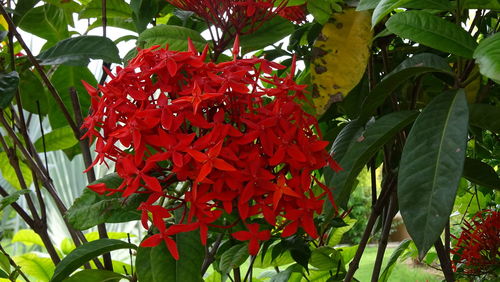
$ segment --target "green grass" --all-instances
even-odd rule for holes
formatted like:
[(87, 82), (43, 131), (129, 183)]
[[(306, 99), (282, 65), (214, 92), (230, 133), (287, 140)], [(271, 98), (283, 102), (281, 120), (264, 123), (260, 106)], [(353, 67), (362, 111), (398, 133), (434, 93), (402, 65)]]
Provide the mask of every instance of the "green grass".
[[(432, 274), (428, 272), (422, 267), (413, 267), (409, 265), (402, 263), (398, 261), (388, 281), (399, 282), (423, 282), (427, 281), (431, 282), (438, 281), (442, 281), (443, 278), (437, 275)], [(371, 276), (374, 264), (376, 257), (377, 247), (367, 247), (365, 250), (360, 263), (359, 269), (356, 271), (355, 278), (362, 282), (371, 281)], [(388, 260), (394, 249), (395, 248), (388, 248), (384, 256), (383, 267), (382, 265), (381, 273), (385, 268), (385, 266)]]

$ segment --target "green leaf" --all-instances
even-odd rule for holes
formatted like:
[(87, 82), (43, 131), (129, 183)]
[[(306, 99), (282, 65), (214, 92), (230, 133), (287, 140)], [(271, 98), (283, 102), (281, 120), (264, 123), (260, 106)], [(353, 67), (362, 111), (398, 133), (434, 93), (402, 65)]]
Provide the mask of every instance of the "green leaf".
[(35, 5), (41, 0), (18, 0), (16, 3), (13, 18), (13, 23), (17, 25), (21, 19), (25, 16), (25, 14), (35, 7)]
[(90, 260), (103, 254), (114, 250), (123, 249), (134, 249), (138, 248), (135, 245), (118, 240), (112, 239), (101, 239), (98, 240), (82, 244), (65, 257), (57, 266), (55, 270), (52, 279), (49, 281), (62, 281), (81, 266), (88, 262)]
[[(107, 26), (115, 27), (120, 28), (131, 31), (135, 33), (137, 32), (136, 27), (133, 21), (129, 19), (119, 18), (111, 18), (107, 19)], [(102, 28), (102, 19), (98, 18), (92, 24), (88, 26), (87, 31), (87, 32), (94, 29), (98, 28)], [(136, 35), (133, 36), (137, 37)]]
[(311, 257), (311, 251), (307, 242), (300, 236), (296, 235), (296, 236), (291, 237), (283, 240), (285, 248), (289, 250), (292, 257), (298, 264), (308, 271), (308, 264)]
[(174, 259), (163, 242), (158, 246), (150, 248), (139, 248), (137, 253), (136, 266), (139, 281), (161, 282), (165, 281), (174, 282), (192, 281), (194, 282), (203, 281), (201, 275), (201, 268), (204, 256), (204, 248), (201, 244), (199, 232), (194, 231), (175, 235), (179, 253), (179, 260)]
[(464, 1), (460, 4), (466, 9), (482, 9), (499, 10), (500, 8), (500, 2), (497, 0), (462, 0)]
[(2, 253), (0, 253), (0, 269), (1, 269), (10, 274), (11, 272), (11, 267), (10, 262), (6, 255)]
[(161, 45), (163, 48), (167, 43), (169, 46), (169, 50), (183, 51), (187, 50), (188, 44), (188, 37), (192, 40), (195, 46), (198, 50), (202, 50), (206, 43), (205, 39), (196, 31), (185, 27), (180, 26), (168, 25), (159, 25), (146, 30), (140, 34), (138, 40), (137, 45), (141, 48), (146, 48), (150, 47), (154, 45)]
[(363, 132), (353, 140), (344, 156), (339, 163), (343, 170), (334, 174), (332, 178), (329, 182), (329, 186), (334, 188), (332, 192), (337, 205), (345, 209), (347, 208), (347, 203), (352, 192), (356, 178), (359, 173), (366, 164), (377, 152), (384, 144), (390, 140), (400, 131), (411, 123), (416, 117), (418, 113), (407, 111), (393, 113), (383, 116), (367, 127), (365, 131)]
[(360, 0), (358, 5), (356, 9), (357, 11), (361, 11), (366, 10), (375, 9), (381, 0)]
[(9, 278), (9, 275), (4, 271), (0, 269), (0, 278)]
[[(6, 152), (0, 152), (0, 168), (3, 178), (9, 182), (15, 189), (20, 190), (23, 188), (20, 184), (15, 171), (11, 164), (10, 165), (9, 157)], [(19, 160), (19, 164), (21, 172), (28, 188), (31, 185), (33, 181), (31, 170), (25, 163)]]
[(159, 0), (131, 0), (130, 5), (132, 9), (134, 22), (138, 32), (139, 33), (143, 32), (158, 12), (159, 6)]
[(393, 252), (390, 257), (388, 262), (380, 277), (378, 281), (381, 282), (387, 282), (393, 270), (398, 259), (405, 250), (407, 249), (411, 242), (411, 240), (405, 239), (407, 240), (402, 241), (399, 245)]
[(280, 40), (293, 33), (294, 29), (294, 25), (286, 19), (279, 17), (275, 17), (269, 21), (265, 22), (258, 30), (250, 34), (241, 36), (240, 39), (240, 44), (242, 48), (242, 52), (245, 53), (255, 50), (258, 50), (268, 46)]
[(21, 268), (23, 272), (28, 274), (37, 279), (34, 281), (49, 281), (51, 278), (55, 267), (51, 259), (45, 257), (41, 257), (33, 253), (28, 253), (20, 256), (13, 257), (13, 259)]
[[(75, 66), (68, 66), (60, 65), (52, 76), (51, 80), (62, 99), (68, 109), (72, 109), (72, 104), (69, 92), (71, 87), (75, 87), (78, 95), (83, 116), (86, 116), (89, 108), (90, 108), (90, 97), (80, 81), (83, 80), (92, 85), (97, 85), (97, 82), (94, 76), (87, 67)], [(49, 119), (52, 129), (59, 128), (68, 125), (67, 122), (58, 106), (51, 101), (52, 106), (49, 111)]]
[[(55, 129), (48, 133), (44, 137), (46, 146), (45, 149), (47, 151), (53, 151), (65, 149), (72, 147), (78, 143), (78, 139), (76, 139), (72, 130), (69, 126), (59, 128)], [(44, 150), (42, 137), (41, 137), (35, 141), (34, 146), (38, 152), (43, 152)]]
[(38, 55), (38, 59), (40, 59), (42, 65), (57, 65), (61, 64), (70, 65), (80, 65), (84, 66), (88, 65), (90, 59), (100, 59), (110, 63), (121, 63), (118, 49), (113, 41), (108, 38), (100, 36), (85, 35), (66, 39), (59, 42), (54, 46)]
[[(140, 219), (140, 212), (136, 210), (139, 205), (148, 196), (138, 194), (125, 198), (117, 194), (109, 196), (100, 195), (89, 189), (85, 189), (81, 196), (76, 199), (66, 213), (65, 217), (74, 228), (80, 230), (84, 230), (105, 222), (110, 223), (126, 222)], [(105, 183), (107, 188), (114, 189), (121, 185), (122, 179), (115, 173), (106, 175), (106, 176), (92, 183), (92, 184)]]
[(335, 246), (339, 245), (341, 241), (344, 234), (351, 230), (354, 225), (357, 221), (356, 219), (347, 217), (344, 220), (347, 225), (342, 227), (334, 228), (330, 236), (328, 243), (329, 246)]
[[(20, 73), (19, 89), (23, 106), (23, 109), (35, 114), (39, 114), (46, 115), (49, 110), (49, 101), (48, 94), (45, 88), (37, 75), (33, 71), (29, 69), (25, 71)], [(38, 110), (37, 101), (39, 103), (40, 113)]]
[(495, 34), (481, 41), (479, 45), (474, 52), (473, 57), (478, 65), (481, 73), (482, 74), (500, 84), (500, 32)]
[(322, 25), (326, 23), (330, 17), (335, 11), (340, 12), (342, 8), (337, 2), (342, 2), (337, 0), (308, 0), (307, 3), (307, 10), (313, 15), (315, 20)]
[(8, 73), (0, 74), (0, 109), (4, 109), (8, 107), (10, 105), (13, 98), (18, 88), (19, 80), (19, 76), (17, 72), (13, 71)]
[(500, 134), (500, 107), (487, 104), (469, 104), (470, 124), (476, 126), (480, 128), (489, 130), (495, 133)]
[(378, 23), (387, 15), (395, 9), (400, 7), (405, 3), (409, 1), (410, 0), (381, 0), (374, 9), (372, 17), (372, 27), (373, 27)]
[(329, 270), (333, 272), (333, 273), (337, 272), (339, 265), (343, 266), (341, 262), (342, 256), (340, 252), (336, 250), (332, 247), (327, 246), (323, 246), (314, 249), (311, 254), (310, 262), (308, 263), (319, 270)]
[(402, 7), (406, 8), (417, 9), (424, 9), (441, 10), (445, 11), (453, 9), (450, 1), (448, 0), (410, 0), (403, 4)]
[(409, 233), (418, 248), (421, 259), (439, 237), (448, 221), (453, 205), (464, 162), (467, 137), (468, 113), (467, 104), (464, 91), (462, 89), (455, 92), (445, 92), (433, 99), (422, 112), (415, 122), (408, 136), (402, 154), (398, 177), (398, 197), (401, 213)]
[(34, 231), (30, 229), (21, 229), (14, 235), (11, 241), (12, 242), (18, 242), (22, 243), (27, 246), (31, 246), (34, 244), (45, 248), (45, 246), (40, 236)]
[(86, 269), (76, 273), (70, 277), (64, 280), (64, 282), (93, 282), (97, 281), (104, 282), (117, 282), (126, 277), (125, 276), (111, 271), (106, 270), (92, 269)]
[(470, 158), (466, 158), (464, 166), (463, 177), (472, 182), (477, 184), (488, 188), (500, 190), (500, 179), (494, 169), (489, 165), (479, 160)]
[(386, 26), (390, 31), (399, 36), (439, 50), (467, 58), (472, 58), (473, 53), (476, 48), (477, 44), (474, 38), (466, 31), (462, 28), (452, 23), (432, 14), (421, 11), (406, 11), (394, 15), (386, 22)]
[[(107, 17), (112, 18), (131, 18), (132, 14), (132, 10), (131, 10), (129, 5), (123, 0), (106, 0), (106, 13)], [(102, 18), (102, 0), (92, 0), (79, 14), (79, 19), (88, 18)]]
[(219, 268), (221, 273), (225, 274), (229, 273), (232, 269), (237, 268), (245, 262), (249, 256), (248, 251), (247, 244), (241, 243), (233, 246), (222, 254), (220, 261)]
[(23, 195), (27, 194), (31, 192), (30, 190), (17, 190), (19, 191), (12, 192), (9, 196), (3, 197), (2, 198), (0, 202), (0, 211), (2, 210), (9, 205), (13, 204), (14, 203), (18, 200), (21, 195)]
[(48, 4), (30, 9), (19, 22), (19, 27), (25, 31), (47, 40), (52, 43), (55, 43), (68, 37), (69, 37), (68, 24), (64, 10), (55, 6)]
[(363, 104), (362, 111), (362, 115), (366, 120), (374, 113), (378, 107), (382, 105), (387, 97), (396, 89), (410, 78), (419, 75), (432, 72), (445, 73), (445, 74), (454, 75), (447, 62), (439, 56), (429, 53), (421, 53), (405, 60), (392, 71), (384, 77), (382, 81), (370, 92)]

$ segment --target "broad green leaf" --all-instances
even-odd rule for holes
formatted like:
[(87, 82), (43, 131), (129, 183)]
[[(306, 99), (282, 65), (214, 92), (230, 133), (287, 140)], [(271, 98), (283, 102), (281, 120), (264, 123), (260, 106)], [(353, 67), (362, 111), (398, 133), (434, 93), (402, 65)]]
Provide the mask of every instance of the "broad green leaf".
[(57, 65), (61, 64), (70, 65), (78, 65), (87, 66), (91, 59), (100, 59), (110, 63), (121, 63), (118, 49), (111, 39), (100, 36), (85, 35), (66, 39), (59, 42), (56, 45), (41, 53), (38, 57), (42, 65)]
[(473, 56), (479, 66), (480, 72), (485, 76), (493, 80), (498, 83), (500, 83), (500, 33), (496, 33), (496, 34), (481, 41), (479, 45), (474, 52)]
[(371, 22), (373, 27), (378, 23), (387, 15), (393, 11), (395, 9), (400, 7), (405, 3), (409, 1), (410, 0), (381, 0), (374, 9)]
[[(129, 5), (123, 0), (106, 0), (106, 13), (107, 17), (112, 18), (131, 18), (132, 14), (132, 10), (131, 10)], [(88, 18), (102, 18), (102, 0), (92, 0), (79, 14), (79, 19)]]
[(402, 153), (398, 177), (398, 193), (399, 207), (407, 229), (413, 240), (418, 248), (421, 259), (439, 237), (448, 221), (453, 205), (464, 162), (467, 138), (468, 110), (464, 90), (459, 90), (454, 92), (445, 92), (433, 99), (422, 112), (415, 122), (408, 136)]
[(500, 8), (500, 2), (497, 0), (462, 0), (464, 1), (460, 4), (464, 7), (462, 8), (471, 9), (482, 9), (499, 10)]
[(351, 230), (354, 225), (357, 221), (356, 219), (347, 217), (344, 220), (347, 225), (347, 226), (338, 227), (333, 229), (330, 236), (328, 243), (329, 246), (335, 246), (339, 245), (341, 241), (344, 234)]
[(199, 232), (193, 231), (176, 235), (176, 241), (179, 253), (179, 260), (175, 260), (171, 255), (166, 246), (163, 242), (158, 246), (150, 248), (139, 248), (137, 254), (136, 267), (139, 281), (161, 282), (166, 281), (176, 282), (191, 281), (195, 282), (202, 281), (201, 273), (200, 269), (203, 262), (204, 255), (204, 248), (201, 244)]
[(412, 241), (407, 239), (403, 241), (398, 245), (398, 246), (393, 252), (390, 257), (389, 260), (378, 281), (381, 282), (387, 282), (393, 270), (398, 259), (401, 255), (408, 247), (411, 242)]
[(18, 242), (22, 243), (27, 246), (31, 246), (34, 244), (43, 247), (45, 247), (44, 243), (40, 237), (37, 233), (30, 229), (21, 229), (15, 234), (14, 235), (11, 241), (12, 242)]
[(307, 0), (307, 10), (313, 15), (315, 20), (322, 25), (326, 23), (334, 11), (338, 12), (342, 11), (342, 7), (336, 2), (342, 2), (338, 0)]
[(332, 178), (329, 182), (329, 186), (333, 188), (332, 193), (337, 204), (345, 210), (357, 176), (361, 170), (366, 164), (377, 152), (384, 144), (390, 140), (400, 131), (411, 123), (416, 117), (418, 113), (407, 111), (402, 112), (397, 112), (386, 115), (380, 118), (366, 128), (364, 132), (353, 140), (344, 156), (338, 164), (344, 169), (338, 173), (334, 173)]
[(480, 128), (489, 130), (495, 133), (500, 134), (500, 107), (487, 104), (469, 104), (470, 122), (471, 125), (476, 126)]
[(222, 273), (225, 274), (229, 273), (233, 269), (238, 267), (246, 261), (249, 256), (248, 251), (247, 244), (241, 243), (233, 246), (222, 254), (220, 261), (219, 268)]
[(112, 271), (96, 269), (86, 269), (75, 273), (70, 277), (64, 280), (64, 282), (94, 282), (98, 281), (103, 282), (117, 282), (124, 278), (124, 276)]
[(13, 23), (17, 25), (21, 19), (25, 16), (25, 14), (35, 7), (35, 5), (41, 0), (19, 0), (16, 2), (15, 9), (13, 15)]
[(356, 9), (359, 11), (374, 9), (376, 8), (379, 2), (381, 2), (381, 0), (360, 0), (358, 5)]
[[(61, 243), (60, 248), (63, 254), (67, 255), (68, 254), (76, 248), (76, 247), (73, 241), (68, 238), (65, 238)], [(113, 239), (124, 239), (129, 237), (127, 236), (134, 237), (136, 236), (125, 232), (107, 232), (108, 238)], [(88, 242), (89, 242), (101, 239), (97, 231), (95, 232), (86, 233), (85, 236)], [(118, 269), (114, 268), (114, 270), (120, 273), (122, 269), (120, 268)]]
[[(78, 143), (78, 139), (76, 139), (72, 130), (69, 126), (59, 128), (55, 129), (48, 133), (44, 135), (45, 142), (46, 148), (45, 146), (45, 151), (53, 151), (65, 149), (69, 148), (73, 146)], [(41, 136), (39, 139), (35, 141), (34, 145), (37, 151), (42, 152), (44, 151), (43, 140)]]
[(392, 71), (384, 77), (370, 93), (367, 97), (363, 104), (362, 111), (362, 116), (367, 120), (371, 115), (375, 113), (376, 109), (383, 104), (386, 98), (396, 89), (410, 78), (419, 75), (432, 72), (443, 73), (453, 75), (453, 73), (447, 62), (439, 56), (429, 53), (422, 53), (413, 56), (405, 60)]
[[(15, 189), (20, 190), (23, 188), (20, 184), (15, 171), (10, 162), (8, 155), (4, 152), (0, 152), (0, 170), (3, 178), (12, 185)], [(29, 167), (23, 162), (19, 159), (19, 164), (21, 172), (28, 187), (31, 185), (33, 180), (31, 171)]]
[[(131, 31), (135, 33), (137, 32), (135, 24), (129, 19), (119, 18), (110, 18), (108, 19), (107, 20), (107, 26), (115, 27), (120, 28)], [(94, 29), (98, 28), (102, 28), (102, 19), (98, 18), (92, 24), (88, 26), (87, 31), (87, 32)]]
[(102, 239), (82, 244), (65, 257), (57, 266), (55, 270), (52, 279), (49, 281), (62, 281), (70, 275), (81, 266), (88, 262), (90, 260), (103, 254), (114, 250), (123, 249), (134, 249), (138, 248), (135, 245), (118, 240), (112, 239)]
[(294, 262), (294, 261), (289, 252), (283, 252), (273, 259), (272, 256), (272, 251), (275, 245), (274, 245), (269, 248), (269, 249), (265, 254), (263, 259), (262, 256), (262, 252), (259, 252), (259, 253), (254, 263), (254, 267), (264, 269), (270, 267), (274, 267), (286, 265)]
[(298, 235), (287, 238), (282, 241), (286, 249), (289, 250), (292, 257), (295, 261), (305, 269), (308, 270), (308, 264), (311, 257), (311, 251), (308, 242)]
[(11, 273), (11, 267), (10, 262), (6, 255), (2, 253), (0, 253), (0, 269), (1, 269), (8, 273)]
[[(30, 70), (25, 71), (20, 73), (19, 89), (21, 97), (23, 108), (24, 109), (32, 113), (46, 115), (49, 111), (49, 99), (48, 94), (42, 83), (39, 78), (34, 72)], [(37, 101), (39, 105), (40, 111), (38, 111)]]
[(463, 173), (463, 177), (472, 182), (477, 184), (488, 188), (500, 190), (500, 179), (494, 169), (489, 165), (479, 160), (470, 158), (466, 158), (465, 161)]
[[(81, 80), (85, 81), (91, 85), (97, 85), (97, 82), (94, 76), (87, 67), (75, 66), (68, 66), (60, 65), (52, 76), (51, 80), (66, 106), (72, 113), (72, 104), (70, 94), (69, 92), (71, 87), (75, 87), (78, 95), (83, 116), (86, 116), (90, 105), (90, 96), (82, 85)], [(68, 125), (67, 122), (58, 106), (51, 100), (50, 102), (52, 106), (49, 113), (49, 120), (52, 128), (55, 129)]]
[(159, 5), (159, 0), (131, 0), (130, 5), (132, 9), (134, 22), (138, 33), (140, 33), (144, 31), (148, 25), (156, 15), (158, 13)]
[(47, 40), (52, 43), (55, 43), (68, 37), (69, 37), (68, 24), (64, 10), (55, 6), (48, 4), (36, 7), (28, 11), (19, 23), (19, 27), (25, 31)]
[(441, 10), (445, 11), (453, 9), (452, 8), (452, 3), (448, 0), (410, 0), (403, 4), (402, 7), (406, 8), (419, 9), (424, 9)]
[(71, 13), (78, 13), (82, 8), (82, 6), (75, 1), (48, 0), (44, 0), (44, 2), (58, 7), (63, 9), (68, 12), (71, 16)]
[(356, 245), (352, 246), (348, 246), (339, 248), (336, 249), (341, 252), (343, 259), (344, 264), (346, 265), (354, 258), (355, 254), (356, 253), (359, 246), (360, 245)]
[(329, 246), (323, 246), (314, 249), (311, 254), (310, 262), (308, 263), (319, 270), (330, 270), (334, 273), (336, 272), (339, 265), (342, 265), (341, 261), (342, 259), (340, 252)]
[(9, 205), (13, 204), (14, 203), (18, 200), (20, 196), (27, 194), (31, 192), (30, 190), (20, 190), (10, 193), (10, 195), (6, 197), (2, 197), (2, 198), (0, 201), (0, 211), (2, 210)]
[[(81, 196), (76, 199), (66, 213), (65, 217), (68, 221), (75, 229), (84, 230), (105, 222), (110, 223), (126, 222), (140, 219), (140, 213), (137, 208), (141, 202), (145, 199), (145, 195), (139, 194), (124, 198), (117, 194), (109, 196), (100, 195), (89, 189), (85, 189)], [(121, 185), (122, 179), (115, 173), (106, 176), (92, 183), (92, 184), (105, 183), (107, 188), (114, 189)]]
[(16, 263), (16, 264), (20, 266), (23, 272), (28, 274), (37, 279), (34, 281), (47, 282), (51, 279), (55, 267), (51, 259), (46, 257), (41, 257), (36, 254), (32, 253), (28, 253), (20, 256), (13, 257), (13, 259)]
[(471, 58), (477, 44), (474, 38), (466, 31), (460, 27), (435, 15), (422, 11), (406, 11), (394, 15), (386, 22), (386, 26), (390, 31), (399, 36), (439, 50), (467, 58)]
[(154, 45), (160, 45), (164, 48), (167, 43), (169, 46), (169, 50), (173, 50), (182, 51), (187, 50), (188, 44), (188, 37), (192, 40), (195, 46), (198, 50), (202, 50), (206, 43), (205, 39), (196, 31), (185, 27), (180, 26), (168, 25), (158, 25), (154, 27), (146, 30), (140, 34), (138, 40), (137, 45), (141, 48), (146, 48), (150, 47)]
[(16, 71), (12, 71), (12, 72), (0, 74), (0, 109), (4, 109), (8, 107), (11, 103), (12, 99), (13, 99), (18, 88), (19, 82), (19, 75)]
[(261, 49), (270, 45), (282, 39), (291, 34), (294, 30), (294, 25), (286, 19), (279, 17), (273, 17), (271, 20), (266, 22), (256, 31), (247, 35), (240, 36), (240, 45), (242, 48), (242, 52), (245, 53), (252, 51)]
[(0, 269), (0, 278), (9, 278), (9, 276), (5, 271)]

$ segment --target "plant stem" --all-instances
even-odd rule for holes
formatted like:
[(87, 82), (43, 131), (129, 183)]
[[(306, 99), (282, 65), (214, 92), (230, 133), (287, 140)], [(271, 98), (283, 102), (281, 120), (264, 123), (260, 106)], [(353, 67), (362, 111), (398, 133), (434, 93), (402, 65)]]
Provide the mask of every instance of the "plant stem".
[(454, 275), (449, 256), (446, 252), (444, 247), (440, 238), (435, 242), (434, 246), (436, 250), (441, 265), (442, 271), (444, 275), (447, 282), (451, 282), (455, 281), (454, 279)]
[(224, 236), (223, 232), (222, 234), (219, 234), (210, 251), (209, 253), (208, 251), (203, 262), (201, 270), (201, 275), (203, 276), (206, 272), (208, 268), (215, 259), (215, 255), (221, 243)]
[(0, 252), (4, 254), (4, 255), (8, 260), (10, 265), (14, 267), (16, 270), (26, 282), (30, 282), (30, 281), (26, 275), (21, 269), (22, 268), (15, 263), (15, 262), (10, 256), (3, 248), (0, 243)]

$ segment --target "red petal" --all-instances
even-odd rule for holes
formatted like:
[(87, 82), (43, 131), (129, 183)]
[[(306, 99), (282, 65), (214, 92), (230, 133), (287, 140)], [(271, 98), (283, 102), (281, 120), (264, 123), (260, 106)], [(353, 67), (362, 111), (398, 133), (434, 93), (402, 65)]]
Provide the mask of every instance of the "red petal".
[(206, 162), (201, 168), (198, 176), (197, 177), (196, 181), (198, 182), (202, 182), (206, 177), (212, 170), (212, 164), (210, 162)]
[(194, 150), (187, 150), (187, 153), (194, 158), (197, 162), (204, 163), (208, 159), (207, 155), (198, 151)]
[(239, 231), (231, 234), (234, 238), (240, 241), (244, 241), (249, 240), (252, 238), (251, 234), (247, 231)]
[(148, 189), (158, 192), (162, 192), (162, 188), (158, 180), (154, 177), (152, 177), (144, 174), (141, 176), (145, 183)]
[(217, 169), (225, 171), (236, 171), (236, 169), (231, 165), (225, 161), (221, 159), (217, 158), (213, 160), (213, 164)]
[(179, 260), (179, 255), (177, 247), (175, 241), (173, 240), (169, 237), (165, 237), (164, 240), (166, 244), (169, 251), (175, 260)]
[(154, 247), (160, 244), (161, 240), (162, 242), (161, 234), (157, 234), (153, 235), (141, 242), (140, 246), (143, 247)]
[(250, 240), (248, 247), (249, 254), (253, 256), (256, 256), (258, 254), (260, 247), (260, 246), (258, 241), (254, 239), (255, 240)]

